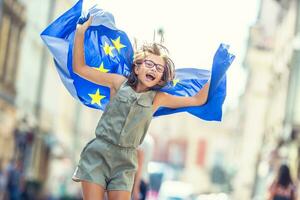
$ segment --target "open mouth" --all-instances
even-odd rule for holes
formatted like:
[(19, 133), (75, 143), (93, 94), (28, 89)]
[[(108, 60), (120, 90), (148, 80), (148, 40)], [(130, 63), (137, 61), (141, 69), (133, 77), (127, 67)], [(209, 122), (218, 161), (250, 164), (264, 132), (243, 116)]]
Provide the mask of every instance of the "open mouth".
[(154, 79), (156, 78), (155, 75), (151, 74), (146, 74), (146, 79), (150, 81), (156, 80)]

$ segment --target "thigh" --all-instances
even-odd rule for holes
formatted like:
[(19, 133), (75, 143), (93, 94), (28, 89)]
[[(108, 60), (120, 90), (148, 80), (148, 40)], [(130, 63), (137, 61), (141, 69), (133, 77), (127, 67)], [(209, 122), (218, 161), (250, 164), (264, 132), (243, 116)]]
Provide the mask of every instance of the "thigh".
[(131, 196), (131, 192), (127, 191), (117, 190), (111, 190), (109, 191), (108, 192), (108, 199), (111, 200), (130, 200)]
[(104, 196), (104, 192), (105, 192), (104, 188), (97, 184), (85, 181), (81, 181), (82, 186), (83, 200), (95, 200), (95, 199), (99, 200), (103, 200)]

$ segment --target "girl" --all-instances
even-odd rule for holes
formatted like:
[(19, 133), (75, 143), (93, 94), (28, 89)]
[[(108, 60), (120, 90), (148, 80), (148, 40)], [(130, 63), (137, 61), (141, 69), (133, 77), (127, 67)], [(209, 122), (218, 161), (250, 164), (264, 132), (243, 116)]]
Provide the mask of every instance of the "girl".
[(103, 199), (105, 190), (108, 190), (108, 198), (111, 200), (121, 199), (123, 200), (130, 199), (135, 174), (137, 167), (137, 146), (141, 144), (146, 133), (154, 112), (160, 107), (176, 108), (190, 106), (198, 106), (204, 104), (207, 100), (209, 87), (210, 83), (205, 84), (201, 90), (193, 97), (183, 97), (175, 96), (155, 90), (165, 85), (174, 78), (174, 65), (171, 59), (163, 53), (166, 49), (160, 45), (156, 44), (148, 45), (143, 46), (141, 50), (135, 53), (131, 75), (127, 78), (118, 74), (102, 73), (86, 65), (84, 55), (84, 37), (85, 33), (92, 21), (92, 16), (86, 22), (77, 25), (74, 44), (73, 59), (73, 71), (80, 76), (93, 82), (110, 88), (111, 98), (110, 102), (107, 106), (100, 120), (96, 129), (96, 137), (86, 145), (82, 152), (78, 166), (73, 177), (73, 181), (80, 181), (82, 185), (83, 196), (85, 200), (94, 199)]
[(283, 164), (284, 165), (281, 165), (279, 170), (277, 176), (276, 180), (273, 182), (269, 189), (269, 200), (296, 200), (296, 194), (295, 185), (294, 185), (290, 175), (289, 167), (287, 165)]

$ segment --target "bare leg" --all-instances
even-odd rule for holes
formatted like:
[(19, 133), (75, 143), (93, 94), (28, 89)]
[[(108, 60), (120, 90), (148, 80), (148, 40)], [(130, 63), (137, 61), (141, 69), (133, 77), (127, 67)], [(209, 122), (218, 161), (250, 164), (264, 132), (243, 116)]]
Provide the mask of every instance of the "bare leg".
[(116, 190), (114, 191), (108, 191), (108, 196), (109, 200), (130, 200), (131, 196), (131, 192), (127, 191)]
[(85, 181), (81, 181), (83, 196), (83, 200), (103, 200), (104, 198), (104, 192), (105, 192), (104, 188), (97, 184)]

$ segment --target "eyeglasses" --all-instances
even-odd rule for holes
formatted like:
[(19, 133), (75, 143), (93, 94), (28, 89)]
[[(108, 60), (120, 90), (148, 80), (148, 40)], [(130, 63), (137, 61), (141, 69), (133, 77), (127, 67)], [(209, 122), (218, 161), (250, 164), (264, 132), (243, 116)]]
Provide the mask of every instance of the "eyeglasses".
[(155, 66), (157, 71), (160, 73), (163, 73), (165, 69), (165, 66), (160, 64), (157, 64), (150, 60), (145, 59), (143, 62), (144, 62), (145, 66), (145, 67), (149, 68), (153, 68)]

